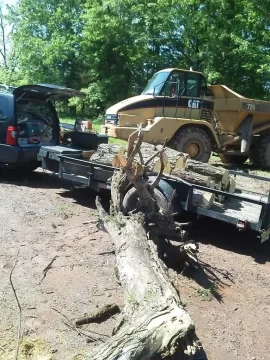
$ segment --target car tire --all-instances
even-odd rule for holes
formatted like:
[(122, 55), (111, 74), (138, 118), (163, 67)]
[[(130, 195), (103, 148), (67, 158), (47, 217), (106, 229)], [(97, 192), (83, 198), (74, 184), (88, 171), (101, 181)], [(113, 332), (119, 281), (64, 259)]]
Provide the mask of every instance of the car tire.
[[(126, 214), (137, 209), (138, 198), (137, 189), (133, 187), (132, 188), (128, 190), (123, 199), (122, 208), (123, 206), (123, 213)], [(161, 209), (167, 210), (168, 208), (168, 203), (165, 197), (160, 190), (156, 189), (154, 189), (154, 191), (153, 196), (156, 202), (158, 207)]]

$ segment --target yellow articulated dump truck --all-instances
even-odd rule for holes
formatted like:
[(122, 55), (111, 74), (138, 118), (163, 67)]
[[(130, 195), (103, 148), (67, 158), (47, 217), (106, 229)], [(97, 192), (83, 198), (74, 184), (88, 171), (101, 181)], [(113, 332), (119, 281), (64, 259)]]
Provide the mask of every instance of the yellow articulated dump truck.
[(212, 151), (219, 153), (221, 160), (225, 163), (243, 164), (249, 158), (258, 168), (270, 169), (270, 102), (245, 98), (223, 85), (217, 85), (207, 86), (204, 75), (200, 72), (172, 68), (162, 70), (154, 74), (141, 95), (129, 98), (114, 105), (106, 110), (105, 123), (102, 127), (102, 132), (112, 137), (127, 140), (130, 134), (136, 129), (138, 124), (143, 124), (144, 141), (155, 144), (163, 144), (166, 138), (168, 146), (182, 152), (189, 153), (192, 158), (206, 163), (209, 159)]

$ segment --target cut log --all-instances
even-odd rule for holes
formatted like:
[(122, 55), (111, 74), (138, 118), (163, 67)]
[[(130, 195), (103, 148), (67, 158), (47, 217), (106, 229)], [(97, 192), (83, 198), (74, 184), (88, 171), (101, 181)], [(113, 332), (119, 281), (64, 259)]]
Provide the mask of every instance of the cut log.
[(175, 168), (182, 169), (184, 169), (186, 164), (186, 162), (189, 158), (190, 160), (190, 155), (188, 154), (183, 153), (179, 153), (180, 155), (178, 159), (175, 164)]
[(212, 180), (211, 181), (211, 177), (189, 171), (177, 169), (175, 169), (172, 171), (172, 175), (178, 178), (180, 178), (188, 182), (202, 186), (206, 186), (209, 187), (210, 184)]
[(86, 150), (88, 151), (83, 151), (82, 153), (82, 157), (85, 159), (89, 159), (90, 161), (91, 156), (97, 151), (95, 150)]
[[(167, 148), (166, 147), (165, 154), (166, 156), (169, 162), (170, 162), (171, 168), (172, 171), (177, 168), (178, 169), (184, 169), (186, 161), (190, 158), (190, 155), (185, 153), (179, 152), (173, 149)], [(161, 145), (157, 145), (157, 150), (159, 150), (163, 147)]]
[[(163, 173), (169, 175), (171, 172), (171, 165), (165, 153), (163, 157), (164, 161), (164, 168)], [(152, 167), (150, 167), (150, 171), (158, 173), (160, 171), (161, 167), (161, 163), (160, 159), (155, 159), (157, 160), (153, 161)]]
[(228, 187), (229, 181), (229, 172), (228, 170), (221, 167), (216, 167), (211, 165), (207, 163), (203, 163), (195, 160), (188, 159), (186, 162), (185, 169), (186, 170), (192, 171), (203, 175), (209, 176), (215, 180), (217, 182), (221, 181), (222, 185), (222, 188), (225, 189)]
[(100, 144), (97, 149), (97, 150), (91, 157), (91, 161), (106, 165), (108, 165), (112, 166), (112, 163), (114, 159), (117, 154), (124, 154), (125, 150), (126, 149), (122, 146), (114, 144)]
[(234, 178), (232, 177), (230, 177), (229, 185), (227, 190), (228, 190), (229, 193), (234, 193), (236, 189), (236, 182)]
[(215, 194), (213, 193), (208, 192), (199, 190), (194, 190), (193, 193), (193, 199), (192, 204), (197, 207), (202, 207), (208, 209), (210, 209), (214, 202), (215, 198)]
[[(217, 194), (216, 196), (216, 200), (221, 203), (224, 201), (224, 196), (220, 194)], [(216, 183), (215, 186), (216, 189), (222, 191), (222, 186), (223, 188), (221, 181), (220, 181)]]

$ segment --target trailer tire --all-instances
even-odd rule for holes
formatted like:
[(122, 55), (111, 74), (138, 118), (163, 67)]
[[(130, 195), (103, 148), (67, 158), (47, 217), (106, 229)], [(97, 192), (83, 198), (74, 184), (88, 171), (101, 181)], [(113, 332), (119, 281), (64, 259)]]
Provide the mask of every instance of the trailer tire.
[[(136, 188), (132, 187), (132, 188), (128, 190), (123, 199), (122, 208), (123, 206), (123, 213), (125, 214), (136, 209), (138, 200), (137, 192)], [(154, 189), (154, 191), (153, 196), (156, 201), (158, 207), (161, 209), (167, 210), (168, 208), (168, 203), (165, 197), (160, 190), (156, 189)]]
[(176, 150), (180, 152), (188, 153), (193, 160), (197, 160), (203, 162), (208, 162), (209, 158), (210, 158), (212, 149), (211, 140), (208, 134), (202, 129), (198, 127), (193, 126), (189, 126), (179, 130), (175, 136), (173, 140), (173, 145)]
[(250, 158), (252, 163), (257, 167), (261, 169), (270, 170), (270, 135), (265, 135), (267, 136), (261, 136), (261, 138), (255, 146), (251, 152)]
[(219, 154), (220, 160), (221, 158), (222, 163), (228, 164), (232, 164), (241, 165), (245, 163), (247, 161), (248, 157), (249, 156), (241, 156), (233, 155), (223, 154)]

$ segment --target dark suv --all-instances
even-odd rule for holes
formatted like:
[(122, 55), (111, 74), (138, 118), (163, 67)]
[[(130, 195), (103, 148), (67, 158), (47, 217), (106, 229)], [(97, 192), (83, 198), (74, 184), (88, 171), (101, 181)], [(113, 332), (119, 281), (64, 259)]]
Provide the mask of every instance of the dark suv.
[(60, 131), (59, 124), (59, 119), (54, 105), (52, 100), (58, 98), (79, 96), (83, 94), (72, 89), (62, 87), (55, 85), (41, 84), (39, 85), (26, 85), (15, 88), (3, 85), (0, 85), (0, 166), (21, 167), (32, 170), (39, 166), (39, 161), (38, 154), (41, 146), (48, 145), (57, 145), (59, 142)]

